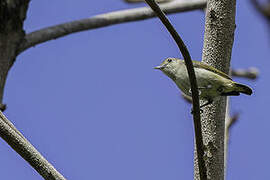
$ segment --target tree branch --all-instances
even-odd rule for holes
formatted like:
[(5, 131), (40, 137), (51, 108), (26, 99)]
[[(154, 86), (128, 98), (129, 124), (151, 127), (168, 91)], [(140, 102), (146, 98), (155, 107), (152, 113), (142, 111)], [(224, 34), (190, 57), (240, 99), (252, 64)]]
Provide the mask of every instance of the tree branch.
[(0, 136), (21, 156), (46, 180), (65, 180), (65, 179), (48, 161), (34, 148), (30, 142), (26, 140), (27, 139), (21, 135), (23, 134), (18, 133), (12, 128), (7, 124), (4, 122), (9, 121), (0, 110)]
[(244, 69), (233, 69), (232, 72), (232, 76), (245, 78), (254, 80), (255, 79), (258, 77), (259, 72), (257, 68), (251, 67), (252, 68)]
[[(220, 1), (216, 0), (208, 0), (207, 3), (206, 18), (204, 40), (204, 44), (202, 61), (226, 73), (230, 72), (229, 71), (232, 47), (234, 38), (235, 22), (235, 0), (224, 0)], [(206, 107), (202, 116), (202, 121), (204, 146), (206, 149), (206, 156), (204, 157), (206, 162), (207, 174), (209, 180), (224, 180), (224, 134), (225, 126), (226, 104), (227, 102), (225, 97), (221, 97), (211, 105)], [(200, 179), (197, 169), (196, 158), (197, 158), (195, 154), (195, 172), (194, 176), (196, 180)]]
[(229, 144), (230, 128), (238, 121), (239, 117), (240, 114), (238, 113), (234, 114), (232, 117), (230, 116), (228, 110), (227, 113), (225, 121), (225, 135), (224, 152), (225, 150), (224, 154), (224, 158), (225, 164), (224, 162), (225, 166), (224, 164), (225, 170), (225, 177), (227, 174), (227, 163), (229, 152), (228, 148)]
[[(20, 46), (18, 50), (18, 54), (26, 50), (27, 49), (44, 42), (55, 39), (74, 33), (82, 31), (94, 29), (108, 26), (122, 23), (143, 20), (155, 17), (154, 12), (150, 8), (142, 7), (144, 8), (139, 8), (117, 11), (103, 14), (95, 16), (90, 18), (78, 20), (45, 28), (28, 34), (25, 36), (25, 40)], [(190, 1), (171, 2), (160, 5), (161, 9), (166, 13), (170, 14), (173, 13), (189, 11), (204, 8), (206, 5), (206, 0), (188, 0)]]
[(235, 113), (233, 116), (228, 119), (228, 122), (226, 122), (225, 127), (225, 128), (229, 130), (238, 120), (240, 115), (239, 113)]
[[(4, 106), (2, 105), (3, 95), (6, 79), (9, 71), (12, 66), (17, 54), (17, 50), (19, 45), (23, 39), (25, 35), (23, 28), (23, 23), (26, 17), (28, 6), (29, 0), (2, 0), (0, 4), (0, 108), (4, 110)], [(2, 113), (0, 110), (0, 136), (17, 152), (37, 170), (45, 179), (52, 180), (56, 179), (60, 180), (64, 180), (63, 176), (56, 171), (51, 164), (48, 163), (40, 154), (26, 139), (6, 117)]]
[(269, 1), (264, 3), (260, 4), (258, 0), (250, 0), (250, 1), (257, 11), (264, 17), (269, 21), (270, 19), (270, 5)]
[(198, 88), (194, 69), (191, 58), (186, 46), (177, 32), (169, 21), (166, 16), (159, 7), (157, 3), (153, 0), (145, 0), (147, 4), (151, 7), (168, 30), (178, 46), (178, 47), (184, 58), (185, 63), (187, 68), (189, 78), (191, 86), (193, 105), (193, 109), (194, 113), (193, 114), (194, 126), (195, 130), (196, 144), (198, 155), (199, 174), (201, 179), (202, 180), (207, 180), (206, 171), (205, 165), (203, 157), (204, 156), (203, 143), (201, 128), (200, 112), (199, 103), (199, 99)]

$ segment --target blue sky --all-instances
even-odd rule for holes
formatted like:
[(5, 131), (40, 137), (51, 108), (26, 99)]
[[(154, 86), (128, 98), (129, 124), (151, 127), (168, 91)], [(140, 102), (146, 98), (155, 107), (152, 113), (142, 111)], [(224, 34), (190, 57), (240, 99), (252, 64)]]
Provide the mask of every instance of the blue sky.
[[(4, 101), (9, 106), (5, 113), (8, 117), (29, 140), (67, 179), (96, 180), (164, 180), (193, 179), (193, 127), (190, 112), (191, 106), (182, 99), (179, 91), (172, 81), (152, 68), (168, 57), (181, 57), (176, 45), (158, 19), (143, 21), (129, 23), (78, 33), (42, 44), (28, 50), (19, 56), (9, 74), (5, 90)], [(270, 100), (269, 91), (269, 59), (270, 55), (269, 30), (262, 18), (257, 14), (248, 1), (237, 1), (236, 31), (231, 66), (237, 68), (257, 67), (260, 71), (260, 77), (255, 81), (233, 78), (237, 81), (251, 86), (255, 93), (250, 97), (244, 95), (231, 98), (231, 113), (240, 112), (240, 119), (231, 130), (228, 165), (228, 179), (269, 179), (270, 143), (268, 139), (270, 122), (266, 113), (269, 109), (266, 104)], [(41, 1), (31, 1), (25, 23), (26, 33), (48, 26), (112, 11), (146, 5), (129, 5), (121, 1), (97, 0), (88, 1), (84, 0), (58, 0), (53, 2)], [(193, 59), (200, 60), (202, 55), (204, 24), (204, 14), (200, 11), (194, 11), (169, 16), (188, 48)], [(1, 161), (0, 166), (1, 178), (12, 180), (23, 179), (34, 180), (43, 179), (1, 139), (0, 144)]]

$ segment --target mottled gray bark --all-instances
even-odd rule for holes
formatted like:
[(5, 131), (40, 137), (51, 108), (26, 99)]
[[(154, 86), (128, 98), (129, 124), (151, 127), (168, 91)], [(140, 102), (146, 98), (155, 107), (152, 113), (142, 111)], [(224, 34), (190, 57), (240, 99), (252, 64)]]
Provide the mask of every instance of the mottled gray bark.
[(2, 113), (5, 106), (2, 104), (5, 84), (8, 73), (14, 62), (18, 54), (18, 50), (21, 44), (24, 40), (25, 34), (23, 28), (23, 23), (26, 17), (28, 6), (29, 0), (1, 0), (0, 3), (0, 136), (19, 154), (34, 168), (47, 180), (66, 180), (63, 176), (55, 170), (53, 166), (37, 151), (15, 127)]
[(0, 104), (3, 100), (3, 95), (6, 78), (9, 70), (13, 63), (15, 59), (17, 54), (17, 50), (25, 35), (23, 28), (23, 22), (26, 16), (26, 12), (28, 7), (28, 0), (22, 1), (24, 0), (9, 0), (11, 1), (5, 0), (0, 1)]
[[(25, 139), (22, 135), (20, 135), (9, 126), (8, 124), (0, 122), (0, 136), (22, 157), (46, 180), (65, 180), (65, 179), (48, 161), (34, 148), (30, 142)], [(4, 116), (2, 112), (0, 110), (0, 121), (4, 121), (2, 120), (8, 121), (8, 119)], [(16, 169), (12, 171), (16, 174)]]
[[(203, 52), (202, 61), (226, 73), (230, 72), (229, 71), (232, 47), (234, 39), (235, 21), (235, 0), (208, 0), (207, 4), (206, 17), (204, 41), (204, 45)], [(224, 180), (224, 136), (225, 126), (226, 104), (226, 99), (227, 98), (223, 97), (218, 99), (220, 100), (214, 102), (213, 105), (206, 107), (202, 116), (202, 126), (203, 138), (205, 149), (205, 157), (207, 172), (208, 179), (215, 180)], [(194, 175), (194, 179), (199, 180), (199, 176), (196, 153), (195, 152)]]

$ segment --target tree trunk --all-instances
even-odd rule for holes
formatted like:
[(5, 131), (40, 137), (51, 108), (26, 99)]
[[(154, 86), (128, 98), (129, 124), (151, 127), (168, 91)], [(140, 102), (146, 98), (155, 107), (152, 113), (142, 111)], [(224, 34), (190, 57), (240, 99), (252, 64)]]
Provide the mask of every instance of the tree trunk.
[(20, 45), (24, 38), (25, 34), (23, 28), (23, 23), (25, 19), (28, 6), (29, 0), (2, 0), (0, 3), (0, 103), (2, 104), (3, 100), (3, 96), (5, 83), (8, 72), (12, 65), (17, 55), (17, 51)]
[[(202, 61), (226, 73), (230, 72), (229, 71), (232, 47), (234, 39), (235, 21), (235, 0), (208, 0), (207, 4), (206, 17), (204, 41), (204, 44)], [(202, 116), (202, 127), (204, 146), (204, 150), (205, 152), (204, 157), (206, 165), (208, 179), (215, 180), (224, 180), (224, 135), (225, 127), (226, 105), (226, 98), (222, 97), (217, 101), (214, 102), (213, 105), (206, 107)], [(195, 152), (195, 156), (194, 167), (195, 168), (194, 175), (194, 179), (198, 180), (200, 179), (198, 169), (197, 160), (197, 156)]]

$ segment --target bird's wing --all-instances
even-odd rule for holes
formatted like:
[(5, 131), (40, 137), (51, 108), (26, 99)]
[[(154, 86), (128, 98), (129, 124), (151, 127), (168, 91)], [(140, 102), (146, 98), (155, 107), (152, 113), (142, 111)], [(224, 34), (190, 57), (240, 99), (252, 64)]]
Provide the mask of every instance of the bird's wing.
[(201, 67), (207, 70), (215, 73), (227, 79), (232, 80), (231, 77), (228, 76), (228, 75), (221, 71), (215, 68), (203, 63), (199, 61), (193, 61), (193, 64), (194, 68), (198, 68)]

